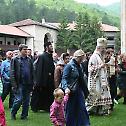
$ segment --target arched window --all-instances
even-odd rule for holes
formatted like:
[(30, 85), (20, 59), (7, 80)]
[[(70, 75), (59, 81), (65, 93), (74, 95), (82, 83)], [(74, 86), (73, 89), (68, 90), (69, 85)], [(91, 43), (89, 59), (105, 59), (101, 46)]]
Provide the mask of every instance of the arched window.
[(49, 42), (49, 41), (52, 42), (52, 38), (50, 33), (46, 33), (44, 39), (44, 43)]

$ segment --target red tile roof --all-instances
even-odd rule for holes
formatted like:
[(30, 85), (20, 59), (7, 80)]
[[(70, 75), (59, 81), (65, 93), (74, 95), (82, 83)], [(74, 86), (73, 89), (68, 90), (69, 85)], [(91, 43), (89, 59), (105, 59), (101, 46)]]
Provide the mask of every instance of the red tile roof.
[(24, 20), (10, 24), (9, 25), (17, 27), (20, 26), (35, 25), (41, 25), (41, 23), (30, 19), (25, 19), (27, 20)]
[[(65, 29), (74, 30), (76, 29), (76, 23), (68, 23), (68, 27)], [(60, 27), (60, 23), (47, 23), (54, 26), (58, 28)]]
[[(101, 24), (101, 28), (103, 31), (110, 32), (116, 32), (120, 31), (117, 27), (106, 24)], [(67, 29), (71, 30), (75, 30), (76, 28), (76, 23), (74, 21), (73, 23), (69, 23)], [(48, 23), (57, 27), (61, 26), (60, 25), (60, 23)]]
[(17, 36), (26, 37), (33, 37), (31, 35), (18, 28), (12, 26), (6, 25), (0, 25), (0, 33), (3, 34), (13, 35)]
[[(101, 30), (107, 32), (116, 32), (120, 31), (117, 27), (106, 24), (101, 24)], [(72, 22), (74, 23), (69, 23), (68, 25), (68, 29), (75, 30), (76, 28), (76, 23)]]
[(73, 23), (69, 23), (67, 29), (72, 30), (76, 30), (76, 23), (74, 21)]
[(101, 26), (102, 30), (108, 32), (106, 31), (111, 32), (116, 32), (120, 31), (117, 27), (106, 24), (101, 24)]
[(54, 25), (49, 24), (45, 22), (46, 23), (42, 23), (29, 19), (25, 19), (27, 20), (24, 20), (10, 24), (8, 25), (18, 27), (32, 25), (37, 25), (49, 28), (57, 30), (58, 28)]
[[(50, 22), (41, 23), (30, 19), (26, 19), (26, 20), (21, 21), (10, 24), (9, 25), (17, 27), (31, 25), (38, 25), (50, 28), (54, 29), (58, 29), (60, 25), (60, 23), (48, 23)], [(120, 30), (117, 28), (117, 27), (106, 24), (101, 24), (101, 29), (104, 31), (112, 32), (116, 32)], [(73, 23), (69, 23), (67, 29), (71, 30), (75, 30), (76, 28), (76, 24), (74, 21)]]

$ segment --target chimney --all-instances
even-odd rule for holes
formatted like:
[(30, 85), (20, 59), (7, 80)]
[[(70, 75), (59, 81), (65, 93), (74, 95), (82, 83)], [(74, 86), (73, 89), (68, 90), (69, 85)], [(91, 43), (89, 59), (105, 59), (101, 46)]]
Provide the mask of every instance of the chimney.
[(43, 25), (45, 23), (45, 19), (43, 17), (42, 22)]
[(98, 24), (102, 25), (102, 18), (100, 18), (98, 22)]
[(72, 21), (72, 24), (75, 24), (75, 21)]

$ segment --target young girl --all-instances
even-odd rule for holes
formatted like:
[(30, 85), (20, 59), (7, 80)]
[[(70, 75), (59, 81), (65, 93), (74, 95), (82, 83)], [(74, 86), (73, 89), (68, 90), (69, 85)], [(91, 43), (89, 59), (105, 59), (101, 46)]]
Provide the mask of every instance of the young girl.
[(3, 87), (2, 82), (0, 77), (0, 126), (6, 126), (5, 114), (3, 104), (2, 102), (1, 95), (3, 91)]
[(70, 91), (68, 88), (65, 90), (65, 95), (64, 97), (64, 92), (61, 90), (63, 89), (57, 88), (54, 90), (54, 101), (50, 107), (50, 118), (54, 126), (65, 126), (65, 122), (64, 111), (65, 107), (64, 107), (68, 100), (69, 95)]

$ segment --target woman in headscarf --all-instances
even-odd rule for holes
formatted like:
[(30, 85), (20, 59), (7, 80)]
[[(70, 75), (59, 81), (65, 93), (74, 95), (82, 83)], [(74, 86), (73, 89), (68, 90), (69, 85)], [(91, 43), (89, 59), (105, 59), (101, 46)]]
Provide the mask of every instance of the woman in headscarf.
[(73, 59), (66, 65), (64, 69), (61, 83), (64, 90), (67, 88), (69, 88), (71, 92), (66, 106), (66, 126), (88, 126), (90, 125), (89, 116), (85, 106), (85, 98), (86, 98), (88, 94), (88, 90), (84, 80), (82, 70), (80, 65), (83, 60), (85, 56), (85, 53), (81, 50), (77, 50), (74, 54)]

